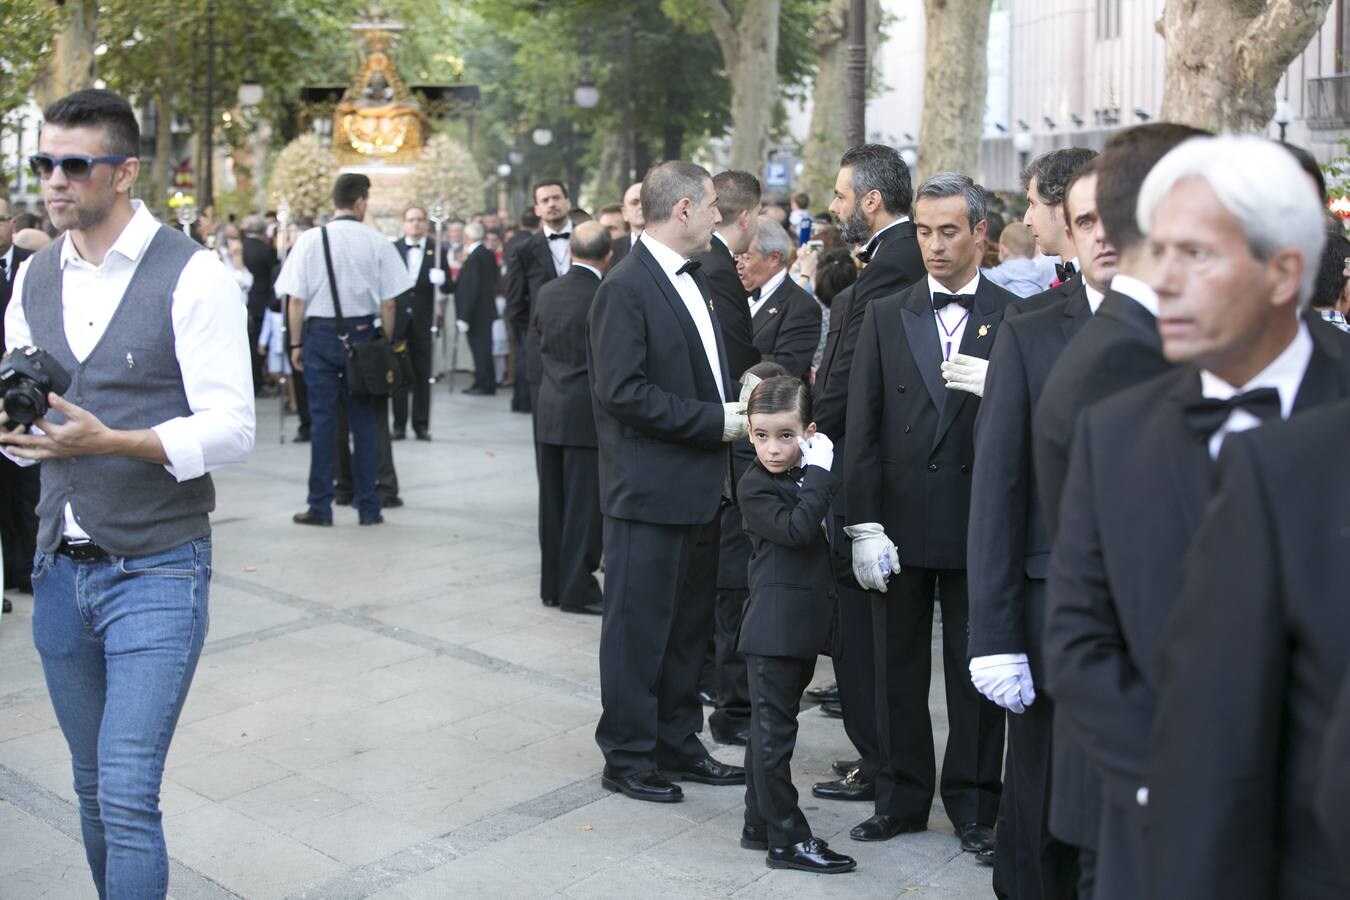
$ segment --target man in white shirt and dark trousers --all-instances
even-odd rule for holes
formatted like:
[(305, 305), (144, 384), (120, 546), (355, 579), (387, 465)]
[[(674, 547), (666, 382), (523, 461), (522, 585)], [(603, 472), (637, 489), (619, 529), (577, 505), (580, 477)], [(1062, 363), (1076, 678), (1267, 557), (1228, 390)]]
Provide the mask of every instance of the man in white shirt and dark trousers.
[[(34, 564), (34, 642), (41, 656), (53, 707), (71, 752), (85, 851), (99, 897), (163, 898), (167, 895), (169, 871), (158, 800), (165, 759), (207, 629), (214, 468), (242, 461), (253, 445), (255, 423), (246, 312), (218, 257), (171, 228), (160, 225), (130, 194), (139, 170), (139, 129), (129, 103), (111, 92), (87, 90), (67, 96), (46, 108), (38, 153), (29, 162), (41, 182), (48, 215), (66, 235), (30, 259), (18, 276), (6, 317), (7, 347), (39, 346), (72, 376), (64, 397), (48, 394), (50, 409), (31, 428), (0, 429), (0, 447), (21, 465), (43, 460), (38, 550)], [(14, 425), (0, 412), (0, 426)]]
[(276, 284), (277, 293), (291, 295), (289, 333), (303, 338), (303, 342), (290, 347), (292, 365), (306, 373), (311, 414), (311, 459), (307, 510), (294, 516), (296, 524), (331, 526), (334, 485), (335, 430), (339, 402), (345, 407), (353, 441), (354, 501), (361, 525), (381, 524), (381, 499), (376, 490), (377, 433), (376, 410), (387, 410), (387, 404), (351, 397), (346, 380), (346, 355), (329, 281), (322, 237), (327, 230), (347, 343), (367, 343), (374, 338), (378, 311), (385, 336), (393, 338), (397, 297), (414, 286), (404, 259), (380, 233), (363, 225), (370, 185), (368, 177), (353, 172), (338, 176), (332, 191), (336, 217), (326, 226), (304, 232), (287, 258)]

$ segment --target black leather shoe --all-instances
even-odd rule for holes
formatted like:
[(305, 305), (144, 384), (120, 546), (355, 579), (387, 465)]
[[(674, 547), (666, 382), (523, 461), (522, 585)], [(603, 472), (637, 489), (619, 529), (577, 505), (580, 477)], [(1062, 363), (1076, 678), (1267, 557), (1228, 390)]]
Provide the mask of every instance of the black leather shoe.
[(489, 396), (494, 394), (495, 392), (472, 387), (461, 390), (461, 394), (472, 396)]
[(390, 439), (393, 441), (400, 441), (406, 439), (406, 430), (393, 430), (390, 435)]
[(419, 441), (424, 441), (428, 442), (432, 440), (431, 436), (429, 432), (424, 431), (422, 432), (417, 432), (415, 435), (415, 439)]
[(854, 760), (838, 760), (832, 763), (831, 767), (834, 772), (841, 777), (848, 775), (853, 769), (861, 767), (861, 759)]
[(543, 599), (541, 601), (545, 607), (558, 607), (559, 603), (557, 600)]
[(819, 709), (828, 717), (839, 719), (843, 719), (843, 713), (842, 706), (838, 703), (827, 703), (820, 703)]
[(853, 769), (841, 779), (815, 784), (812, 789), (813, 796), (823, 799), (850, 801), (873, 801), (875, 797), (875, 784), (862, 778), (860, 769)]
[(10, 613), (13, 611), (12, 602), (8, 598), (4, 598), (2, 605), (1, 603), (3, 613)]
[(749, 727), (745, 726), (727, 730), (710, 729), (710, 734), (714, 741), (720, 744), (744, 746), (748, 746), (749, 740)]
[(860, 841), (885, 841), (903, 833), (915, 833), (927, 830), (927, 822), (907, 821), (894, 816), (882, 815), (874, 815), (850, 830), (850, 838)]
[(603, 614), (603, 610), (601, 604), (592, 604), (579, 606), (559, 605), (558, 607), (562, 612), (575, 614), (586, 615), (599, 616)]
[(827, 702), (836, 703), (840, 700), (839, 690), (837, 684), (832, 684), (824, 688), (816, 690), (810, 690), (806, 691), (807, 697), (811, 700), (818, 703), (823, 703)]
[(728, 785), (745, 785), (746, 772), (743, 767), (722, 763), (709, 756), (697, 760), (681, 762), (675, 766), (662, 768), (661, 773), (675, 776), (682, 780), (705, 784), (721, 786)]
[(332, 522), (331, 518), (325, 518), (316, 513), (312, 510), (308, 510), (304, 512), (293, 515), (293, 522), (297, 524), (319, 526), (331, 526)]
[(310, 441), (310, 433), (308, 429), (301, 428), (297, 432), (293, 439), (293, 442), (298, 443), (306, 443)]
[(991, 827), (975, 823), (969, 823), (959, 827), (957, 831), (961, 841), (962, 851), (977, 853), (994, 850), (994, 832)]
[(715, 691), (707, 689), (700, 689), (697, 696), (702, 705), (716, 707), (718, 700)]
[(362, 518), (359, 522), (359, 526), (369, 526), (378, 525), (384, 523), (384, 516), (377, 514), (369, 518)]
[(740, 836), (740, 847), (749, 850), (764, 851), (768, 850), (767, 837), (767, 825), (744, 825)]
[(769, 868), (798, 870), (822, 874), (834, 874), (852, 871), (856, 868), (856, 862), (853, 858), (831, 851), (824, 841), (814, 837), (785, 848), (770, 848), (765, 862)]
[(602, 774), (602, 786), (609, 791), (622, 794), (636, 800), (667, 803), (680, 801), (684, 798), (681, 788), (669, 782), (656, 771), (650, 771), (621, 776), (612, 774), (607, 766)]
[(398, 508), (404, 506), (404, 501), (398, 496), (387, 498), (383, 498), (381, 501), (381, 509), (387, 509)]
[(995, 865), (995, 851), (991, 848), (990, 850), (980, 851), (975, 854), (977, 863), (980, 865), (991, 867)]

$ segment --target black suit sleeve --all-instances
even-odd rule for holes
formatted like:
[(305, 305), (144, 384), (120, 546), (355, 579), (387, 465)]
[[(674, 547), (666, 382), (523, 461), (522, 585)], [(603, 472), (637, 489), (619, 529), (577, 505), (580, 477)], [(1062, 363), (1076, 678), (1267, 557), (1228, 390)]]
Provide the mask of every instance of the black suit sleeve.
[[(848, 524), (883, 523), (882, 495), (883, 477), (881, 455), (882, 437), (881, 433), (884, 379), (873, 304), (867, 304), (860, 327), (848, 384), (839, 391), (839, 401), (847, 401), (846, 471), (848, 476), (845, 503), (848, 514)], [(828, 435), (834, 437), (821, 423), (821, 416), (816, 414), (817, 426)], [(831, 374), (832, 384), (839, 374), (836, 368)]]
[[(851, 373), (865, 315), (872, 303), (854, 293), (851, 299), (839, 338), (828, 381), (814, 407), (818, 427), (832, 437), (843, 436), (848, 426), (848, 416), (849, 394), (851, 390)], [(836, 432), (827, 431), (827, 422), (835, 428)]]
[[(1327, 733), (1315, 803), (1319, 823), (1327, 835), (1343, 836), (1350, 832), (1350, 774), (1346, 769), (1346, 760), (1350, 758), (1350, 677), (1346, 677), (1338, 698)], [(1341, 871), (1350, 877), (1350, 858), (1341, 857)]]
[(508, 262), (505, 293), (506, 299), (506, 320), (516, 329), (523, 329), (528, 326), (530, 301), (528, 294), (529, 288), (529, 268), (532, 264), (529, 241), (522, 241), (518, 245)]
[(766, 354), (764, 358), (779, 363), (791, 374), (803, 378), (809, 371), (812, 359), (819, 342), (822, 315), (819, 307), (814, 301), (804, 297), (792, 297), (788, 303), (788, 309), (783, 312), (785, 319), (781, 324), (771, 353)]
[(794, 506), (788, 507), (771, 479), (752, 468), (738, 483), (738, 502), (746, 529), (779, 546), (798, 548), (806, 547), (822, 538), (822, 522), (827, 513), (831, 497), (839, 487), (840, 479), (831, 472), (818, 466), (809, 466), (805, 469), (802, 483)]
[(621, 423), (646, 435), (673, 442), (712, 447), (720, 445), (725, 420), (723, 404), (707, 402), (674, 394), (649, 381), (645, 371), (648, 335), (642, 300), (631, 288), (615, 280), (602, 284), (593, 303), (589, 320), (595, 402)]
[[(1157, 866), (1154, 875), (1170, 897), (1268, 898), (1277, 896), (1277, 855), (1280, 840), (1281, 733), (1289, 655), (1277, 580), (1281, 565), (1276, 552), (1279, 543), (1250, 444), (1235, 436), (1226, 440), (1218, 469), (1219, 488), (1192, 543), (1180, 598), (1173, 610), (1160, 651), (1160, 693), (1153, 734), (1149, 787), (1150, 853)], [(1329, 832), (1334, 840), (1343, 840), (1344, 832)]]
[(1025, 364), (1015, 330), (1005, 321), (992, 347), (985, 388), (975, 423), (974, 456), (968, 536), (969, 657), (1028, 652), (1024, 606), (1027, 526), (1033, 490), (1030, 431), (1031, 402)]
[(707, 273), (711, 297), (714, 303), (733, 380), (739, 381), (746, 370), (761, 360), (760, 351), (753, 344), (753, 328), (744, 288), (736, 274), (735, 267), (715, 266)]
[(1143, 784), (1152, 712), (1152, 694), (1128, 655), (1109, 586), (1096, 507), (1099, 502), (1092, 465), (1091, 416), (1084, 416), (1079, 424), (1064, 489), (1059, 529), (1052, 554), (1048, 584), (1045, 644), (1045, 667), (1057, 714), (1067, 716), (1088, 755), (1102, 773), (1124, 787), (1120, 802), (1134, 803), (1134, 790)]

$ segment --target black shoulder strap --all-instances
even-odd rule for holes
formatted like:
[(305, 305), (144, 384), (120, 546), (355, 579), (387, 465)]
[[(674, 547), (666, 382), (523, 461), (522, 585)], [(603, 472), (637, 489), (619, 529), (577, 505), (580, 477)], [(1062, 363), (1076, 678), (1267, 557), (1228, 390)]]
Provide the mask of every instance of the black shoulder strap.
[(338, 337), (345, 343), (347, 337), (347, 333), (338, 295), (329, 241), (326, 226), (322, 226), (320, 230), (327, 272), (337, 324)]

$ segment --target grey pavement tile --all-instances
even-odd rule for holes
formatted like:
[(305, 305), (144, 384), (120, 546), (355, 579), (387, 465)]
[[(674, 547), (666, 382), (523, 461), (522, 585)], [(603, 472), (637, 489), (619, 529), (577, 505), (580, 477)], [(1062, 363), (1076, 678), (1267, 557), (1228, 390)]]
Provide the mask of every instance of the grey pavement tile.
[(97, 895), (82, 848), (72, 841), (69, 848), (63, 853), (11, 872), (4, 873), (0, 885), (5, 896), (27, 900), (96, 900)]
[(58, 728), (49, 728), (11, 739), (0, 743), (0, 764), (25, 774), (47, 766), (55, 760), (69, 760), (68, 746), (63, 736)]
[(7, 882), (11, 873), (68, 853), (72, 848), (79, 849), (79, 844), (11, 803), (0, 801), (0, 833), (6, 837), (0, 841), (0, 886)]
[(520, 873), (517, 867), (476, 856), (472, 856), (445, 864), (396, 886), (372, 895), (370, 900), (437, 900), (448, 897), (502, 897), (514, 900), (538, 900), (560, 896), (555, 890)]
[(333, 762), (372, 748), (373, 743), (356, 734), (335, 727), (331, 732), (322, 730), (317, 723), (310, 723), (276, 735), (259, 740), (249, 745), (251, 752), (289, 770), (300, 771)]
[(288, 832), (349, 809), (356, 805), (357, 801), (342, 792), (302, 775), (293, 775), (225, 800), (225, 806), (281, 832)]
[(166, 766), (166, 774), (179, 784), (215, 801), (223, 801), (279, 780), (291, 774), (290, 770), (269, 761), (247, 750), (231, 749), (204, 757), (188, 759)]
[(196, 869), (202, 861), (244, 846), (269, 842), (281, 836), (276, 831), (251, 818), (220, 804), (212, 804), (164, 818), (163, 826), (170, 856)]
[(0, 743), (15, 738), (24, 736), (52, 728), (55, 723), (47, 718), (33, 713), (30, 708), (37, 704), (24, 704), (30, 709), (23, 709), (16, 707), (5, 709), (0, 709)]
[(343, 864), (285, 835), (274, 835), (263, 841), (233, 847), (197, 863), (194, 868), (247, 900), (269, 900), (286, 897), (299, 890), (341, 874), (345, 868)]
[(370, 804), (351, 807), (329, 816), (286, 830), (291, 837), (341, 862), (348, 867), (363, 865), (386, 857), (405, 847), (421, 843), (441, 833), (441, 829), (429, 823), (417, 823), (393, 816)]

